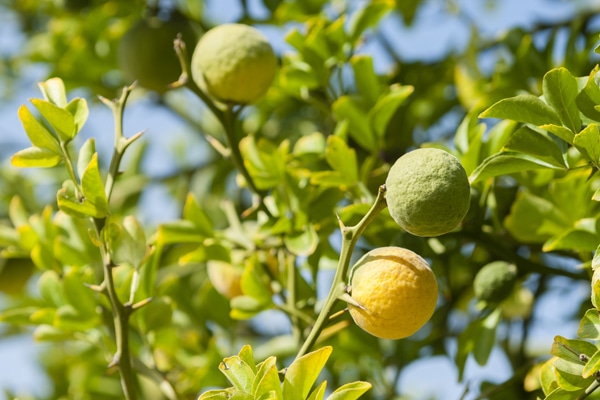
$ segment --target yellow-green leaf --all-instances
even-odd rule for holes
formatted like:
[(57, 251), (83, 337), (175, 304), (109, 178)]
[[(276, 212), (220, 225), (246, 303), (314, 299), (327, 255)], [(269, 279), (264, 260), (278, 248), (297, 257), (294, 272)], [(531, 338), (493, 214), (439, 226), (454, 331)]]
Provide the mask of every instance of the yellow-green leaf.
[(61, 156), (53, 151), (48, 149), (34, 146), (19, 151), (12, 156), (11, 160), (11, 164), (16, 167), (25, 168), (49, 168), (58, 165), (62, 160)]

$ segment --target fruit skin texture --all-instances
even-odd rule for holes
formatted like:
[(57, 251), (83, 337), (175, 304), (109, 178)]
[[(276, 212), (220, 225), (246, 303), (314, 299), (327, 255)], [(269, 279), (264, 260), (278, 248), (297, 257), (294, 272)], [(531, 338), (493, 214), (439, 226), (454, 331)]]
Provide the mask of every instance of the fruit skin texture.
[(169, 89), (168, 85), (178, 80), (182, 71), (179, 60), (174, 49), (173, 42), (178, 33), (182, 33), (182, 38), (187, 48), (192, 48), (196, 42), (197, 34), (191, 23), (182, 16), (176, 14), (171, 19), (164, 21), (156, 17), (150, 17), (138, 20), (125, 34), (118, 46), (118, 62), (125, 78), (130, 82), (137, 81), (140, 86), (162, 94)]
[(350, 314), (357, 325), (367, 332), (377, 337), (385, 339), (400, 339), (410, 336), (419, 330), (432, 316), (436, 306), (438, 295), (438, 287), (435, 275), (425, 260), (417, 254), (408, 249), (397, 247), (383, 247), (368, 251), (354, 266), (351, 273), (351, 297), (364, 308), (348, 303)]
[(255, 102), (267, 92), (276, 74), (278, 66), (277, 59), (270, 44), (264, 35), (254, 27), (242, 24), (223, 24), (208, 31), (199, 41), (193, 53), (191, 68), (192, 76), (196, 84), (214, 98), (224, 103), (247, 104)]
[(466, 172), (456, 157), (443, 150), (434, 148), (422, 148), (407, 153), (402, 156), (394, 163), (389, 172), (386, 181), (386, 198), (389, 211), (393, 219), (405, 230), (413, 235), (425, 237), (435, 237), (449, 232), (456, 228), (468, 211), (470, 203), (470, 186)]
[(494, 261), (482, 267), (475, 277), (473, 284), (474, 292), (477, 299), (490, 303), (496, 303), (500, 302), (509, 296), (516, 282), (518, 273), (516, 266), (504, 261)]

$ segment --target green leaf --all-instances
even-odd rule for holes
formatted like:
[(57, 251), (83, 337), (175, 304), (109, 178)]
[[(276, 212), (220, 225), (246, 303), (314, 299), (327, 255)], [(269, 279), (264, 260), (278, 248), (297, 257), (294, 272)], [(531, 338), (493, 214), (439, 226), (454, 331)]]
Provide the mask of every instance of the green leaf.
[(68, 303), (64, 293), (63, 283), (58, 275), (55, 271), (45, 271), (40, 277), (37, 282), (37, 288), (43, 300), (49, 305), (55, 308), (62, 306)]
[(71, 267), (63, 277), (63, 284), (65, 297), (70, 304), (82, 315), (91, 318), (96, 316), (96, 312), (97, 302), (93, 291), (84, 285), (86, 283), (90, 283), (92, 277), (88, 276), (85, 280), (85, 271), (75, 267)]
[(502, 308), (495, 308), (489, 315), (477, 322), (477, 334), (476, 345), (474, 346), (473, 353), (474, 358), (479, 365), (482, 366), (486, 365), (488, 359), (495, 344), (496, 333), (496, 329), (500, 321)]
[(327, 144), (325, 152), (325, 158), (334, 171), (339, 172), (342, 177), (346, 178), (346, 185), (350, 186), (354, 184), (358, 181), (358, 168), (356, 155), (355, 151), (346, 144), (343, 139), (337, 136), (329, 136), (327, 140)]
[(594, 251), (600, 239), (600, 235), (585, 229), (576, 228), (572, 229), (569, 229), (550, 239), (543, 245), (543, 251), (549, 252), (559, 250), (586, 251)]
[(311, 393), (307, 400), (320, 400), (324, 399), (325, 394), (326, 390), (327, 381), (324, 381), (316, 387)]
[(589, 358), (598, 350), (594, 345), (589, 342), (582, 340), (570, 340), (560, 336), (556, 336), (550, 352), (554, 356), (558, 357), (554, 364), (556, 369), (570, 374), (581, 375), (585, 364), (582, 360), (582, 355)]
[(151, 331), (157, 331), (173, 325), (173, 313), (174, 305), (172, 299), (166, 296), (159, 296), (153, 298), (152, 302), (135, 312), (140, 314), (143, 325), (143, 332), (146, 334)]
[(87, 218), (91, 216), (93, 217), (97, 214), (97, 210), (91, 203), (79, 198), (76, 192), (75, 186), (72, 181), (68, 180), (67, 179), (57, 193), (57, 201), (59, 209), (69, 216), (80, 218)]
[(328, 44), (334, 57), (339, 60), (345, 60), (347, 56), (344, 52), (344, 49), (348, 40), (348, 37), (345, 30), (346, 22), (346, 15), (342, 13), (337, 19), (325, 27), (324, 31), (326, 38)]
[(463, 332), (459, 335), (458, 342), (458, 351), (456, 355), (456, 363), (459, 370), (459, 379), (461, 381), (468, 356), (472, 354), (479, 365), (485, 365), (495, 344), (495, 339), (496, 329), (500, 319), (501, 313), (501, 308), (497, 308), (485, 317), (471, 322)]
[(290, 233), (284, 236), (284, 243), (287, 249), (293, 254), (300, 256), (309, 256), (316, 250), (319, 240), (318, 235), (314, 227), (310, 224), (307, 224), (304, 230)]
[(592, 120), (600, 122), (600, 112), (594, 107), (600, 103), (600, 87), (598, 84), (597, 79), (600, 65), (596, 65), (589, 75), (583, 88), (578, 94), (576, 98), (576, 103), (581, 113)]
[(242, 346), (242, 347), (238, 353), (238, 357), (248, 365), (252, 370), (255, 374), (257, 372), (257, 368), (254, 357), (252, 348), (251, 346), (246, 344)]
[(199, 396), (197, 400), (229, 400), (231, 397), (230, 391), (226, 390), (210, 390), (203, 393)]
[(71, 338), (71, 334), (48, 324), (43, 324), (36, 327), (32, 335), (35, 340), (39, 342), (46, 341), (63, 341)]
[(16, 195), (11, 198), (9, 205), (8, 214), (10, 221), (15, 228), (20, 228), (28, 225), (29, 214), (21, 197)]
[(293, 60), (288, 57), (284, 57), (284, 63), (279, 73), (282, 88), (288, 93), (303, 98), (308, 98), (310, 90), (318, 88), (320, 85), (319, 77), (311, 66), (311, 65), (306, 62), (299, 60)]
[(582, 373), (583, 378), (588, 378), (593, 377), (593, 375), (600, 371), (600, 350), (598, 350), (590, 357), (585, 366)]
[(95, 153), (83, 174), (81, 183), (84, 197), (84, 202), (88, 202), (93, 205), (97, 213), (92, 217), (99, 218), (107, 216), (109, 212), (108, 205), (108, 200), (105, 191), (99, 168), (97, 153)]
[(312, 185), (319, 186), (323, 188), (338, 188), (342, 190), (347, 190), (347, 178), (340, 173), (336, 171), (318, 171), (311, 174), (310, 178), (310, 182)]
[(277, 147), (271, 142), (262, 138), (257, 142), (253, 136), (246, 136), (240, 142), (240, 150), (243, 156), (245, 165), (255, 184), (258, 189), (266, 190), (280, 185), (285, 179), (286, 164), (289, 151), (289, 141), (284, 141)]
[(255, 374), (251, 367), (239, 357), (238, 355), (224, 358), (219, 366), (219, 370), (223, 373), (235, 389), (251, 394), (252, 392), (252, 384), (255, 378)]
[(503, 151), (514, 151), (530, 155), (534, 157), (558, 168), (566, 168), (563, 153), (555, 140), (548, 136), (524, 126), (516, 131), (510, 138), (504, 146)]
[(256, 256), (250, 256), (245, 261), (245, 265), (241, 280), (241, 287), (244, 294), (252, 297), (264, 306), (272, 304), (272, 291), (270, 285), (270, 278), (261, 263)]
[(92, 160), (96, 153), (95, 138), (90, 138), (84, 142), (79, 151), (77, 161), (77, 172), (79, 177), (82, 177), (87, 167)]
[(559, 67), (551, 70), (544, 75), (543, 82), (543, 91), (544, 97), (547, 103), (555, 109), (563, 125), (575, 133), (581, 129), (581, 119), (579, 115), (579, 111), (576, 104), (576, 99), (578, 92), (577, 81), (565, 67)]
[(423, 0), (405, 0), (401, 1), (396, 1), (396, 7), (399, 11), (400, 15), (401, 15), (404, 22), (407, 26), (411, 26), (413, 22), (415, 16)]
[(32, 315), (39, 311), (38, 307), (30, 306), (31, 307), (4, 308), (0, 311), (0, 322), (13, 325), (29, 325), (33, 322), (35, 322), (31, 320)]
[(590, 124), (584, 129), (582, 131), (575, 135), (573, 143), (582, 154), (583, 155), (594, 164), (598, 164), (600, 161), (600, 132), (597, 124)]
[(600, 187), (598, 188), (597, 188), (593, 194), (592, 199), (592, 200), (596, 201), (600, 201)]
[(106, 237), (114, 263), (118, 265), (123, 264), (128, 264), (135, 268), (139, 268), (145, 259), (148, 252), (148, 248), (144, 231), (141, 225), (134, 216), (126, 216), (121, 223), (110, 221), (106, 225), (103, 233)]
[(36, 119), (26, 106), (22, 105), (18, 110), (18, 116), (27, 135), (33, 146), (48, 150), (58, 155), (62, 154), (58, 140), (52, 134), (42, 123)]
[(510, 213), (505, 220), (504, 224), (512, 236), (519, 241), (526, 243), (542, 243), (553, 236), (562, 233), (565, 229), (570, 227), (570, 223), (567, 217), (560, 208), (556, 207), (552, 202), (527, 192), (523, 192), (518, 194)]
[(332, 351), (332, 346), (326, 346), (319, 349), (294, 360), (285, 373), (283, 384), (283, 394), (285, 399), (294, 400), (304, 400), (308, 395), (312, 387), (324, 366)]
[(369, 110), (368, 115), (370, 125), (377, 138), (380, 139), (384, 137), (389, 123), (398, 109), (413, 92), (415, 87), (406, 85), (402, 86), (395, 84), (390, 87), (390, 91), (379, 98), (374, 106)]
[(68, 304), (58, 308), (55, 317), (54, 325), (55, 327), (65, 331), (86, 331), (95, 327), (99, 320), (96, 315), (85, 314), (72, 305)]
[(320, 155), (324, 153), (326, 148), (326, 142), (325, 138), (323, 134), (319, 132), (315, 132), (301, 137), (295, 143), (293, 148), (293, 152), (294, 156), (300, 156), (308, 154), (313, 155)]
[(333, 104), (332, 108), (336, 119), (340, 122), (346, 120), (349, 124), (349, 134), (360, 146), (369, 151), (375, 151), (377, 148), (377, 140), (373, 131), (370, 126), (367, 111), (358, 99), (348, 96), (340, 96)]
[(335, 390), (332, 394), (327, 397), (327, 400), (354, 400), (358, 399), (358, 398), (373, 386), (368, 382), (356, 381), (344, 385)]
[(39, 99), (31, 99), (30, 102), (34, 105), (41, 115), (50, 125), (54, 130), (54, 131), (62, 142), (67, 142), (71, 141), (77, 132), (73, 116), (70, 112), (47, 101)]
[(197, 226), (190, 221), (182, 220), (173, 221), (162, 224), (158, 227), (157, 238), (157, 244), (164, 245), (178, 243), (197, 243), (199, 244), (203, 242), (205, 238)]
[(49, 79), (44, 82), (38, 83), (38, 87), (42, 93), (45, 100), (59, 107), (63, 108), (67, 106), (67, 101), (66, 90), (63, 82), (59, 77), (54, 77)]
[(488, 139), (483, 145), (482, 150), (482, 156), (488, 157), (500, 151), (514, 132), (516, 127), (519, 125), (517, 122), (508, 120), (503, 120), (492, 126), (486, 134)]
[(598, 340), (600, 339), (600, 322), (599, 313), (597, 309), (590, 309), (586, 311), (586, 312), (580, 322), (579, 328), (577, 333), (579, 337), (583, 339)]
[(349, 60), (354, 73), (354, 81), (356, 84), (358, 92), (366, 102), (366, 104), (373, 105), (375, 104), (381, 92), (379, 80), (375, 72), (373, 64), (373, 60), (371, 56), (363, 54), (355, 55)]
[(87, 120), (89, 112), (86, 100), (82, 98), (76, 98), (71, 100), (67, 106), (65, 110), (69, 111), (73, 118), (75, 126), (75, 133), (77, 133), (82, 129), (84, 125)]
[(487, 158), (472, 172), (469, 178), (471, 184), (498, 176), (521, 172), (529, 170), (542, 169), (561, 169), (555, 165), (526, 154), (520, 152), (510, 151), (502, 151)]
[(49, 168), (58, 165), (62, 160), (61, 156), (53, 151), (48, 149), (37, 147), (30, 147), (19, 151), (12, 156), (11, 160), (11, 164), (16, 167), (23, 168)]
[(376, 26), (382, 17), (394, 7), (395, 2), (391, 0), (374, 0), (365, 3), (365, 5), (354, 14), (350, 22), (349, 32), (350, 42), (353, 47), (355, 47), (361, 37), (366, 30), (373, 26)]
[(543, 391), (545, 395), (549, 395), (551, 392), (557, 388), (556, 377), (556, 371), (554, 365), (555, 360), (558, 358), (552, 357), (542, 364), (539, 373), (539, 380)]
[(572, 392), (578, 391), (586, 388), (594, 379), (585, 379), (582, 375), (578, 374), (573, 374), (557, 369), (555, 374), (558, 387), (567, 391)]
[(565, 141), (570, 144), (573, 144), (573, 142), (575, 135), (571, 130), (562, 126), (551, 124), (540, 125), (540, 128), (545, 130), (564, 140)]
[(276, 364), (276, 359), (274, 356), (270, 356), (260, 364), (253, 383), (252, 392), (254, 399), (274, 391), (277, 399), (283, 399), (282, 389)]
[(109, 214), (108, 203), (103, 183), (98, 166), (97, 153), (94, 153), (90, 162), (83, 173), (82, 180), (82, 196), (79, 197), (75, 186), (72, 181), (65, 181), (62, 187), (57, 194), (57, 200), (60, 209), (71, 216), (101, 218), (105, 217)]
[(525, 94), (509, 98), (503, 99), (496, 103), (480, 114), (480, 118), (492, 118), (507, 119), (532, 124), (538, 126), (549, 124), (562, 125), (559, 115), (555, 112), (553, 108), (537, 97), (529, 94)]
[(249, 319), (268, 308), (271, 305), (265, 305), (265, 303), (253, 297), (246, 295), (241, 295), (243, 296), (238, 296), (231, 299), (230, 304), (231, 308), (230, 317), (237, 320), (244, 320)]
[(214, 234), (213, 227), (212, 223), (209, 218), (205, 212), (200, 206), (192, 193), (188, 193), (184, 207), (183, 214), (183, 218), (193, 223), (204, 236), (208, 237), (212, 237)]

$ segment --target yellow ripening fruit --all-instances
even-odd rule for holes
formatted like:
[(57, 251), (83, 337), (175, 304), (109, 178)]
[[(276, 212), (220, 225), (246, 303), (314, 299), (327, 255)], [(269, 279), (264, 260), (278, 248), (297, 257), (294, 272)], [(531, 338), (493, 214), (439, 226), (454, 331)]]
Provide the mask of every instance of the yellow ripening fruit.
[(273, 50), (267, 38), (257, 29), (248, 25), (240, 24), (224, 24), (209, 30), (199, 41), (192, 55), (191, 73), (195, 83), (215, 99), (225, 103), (238, 104), (247, 104), (255, 102), (265, 94), (271, 85), (277, 72), (278, 62)]
[(425, 260), (417, 254), (410, 250), (398, 247), (383, 247), (369, 251), (353, 266), (350, 279), (350, 295), (356, 304), (348, 303), (349, 311), (356, 324), (367, 332), (377, 337), (387, 339), (400, 339), (410, 336), (416, 332), (431, 318), (436, 306), (438, 295), (438, 287), (435, 275)]
[(510, 295), (516, 283), (518, 275), (516, 266), (505, 261), (494, 261), (482, 267), (475, 276), (473, 284), (474, 293), (477, 299), (490, 303), (497, 303), (502, 301)]
[(176, 14), (167, 20), (162, 20), (157, 17), (150, 17), (138, 20), (125, 34), (118, 46), (118, 60), (119, 66), (129, 84), (136, 80), (141, 87), (161, 93), (169, 91), (169, 84), (177, 81), (182, 72), (180, 62), (174, 49), (174, 41), (180, 32), (182, 39), (189, 49), (196, 43), (197, 35), (193, 26), (183, 15)]
[(207, 272), (210, 280), (215, 290), (225, 297), (229, 299), (242, 295), (241, 280), (243, 272), (243, 269), (232, 265), (229, 263), (223, 261), (211, 260), (207, 264)]
[(425, 237), (435, 237), (449, 232), (456, 228), (468, 211), (470, 203), (470, 186), (466, 172), (457, 158), (444, 150), (433, 148), (422, 148), (407, 153), (402, 156), (394, 163), (389, 172), (386, 181), (386, 198), (389, 211), (393, 219), (405, 230), (413, 235)]

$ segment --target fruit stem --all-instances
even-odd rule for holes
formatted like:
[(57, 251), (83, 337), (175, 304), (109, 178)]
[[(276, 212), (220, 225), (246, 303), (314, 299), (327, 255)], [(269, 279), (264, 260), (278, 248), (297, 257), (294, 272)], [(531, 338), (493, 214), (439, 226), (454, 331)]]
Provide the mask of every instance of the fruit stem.
[(374, 219), (387, 205), (385, 198), (386, 185), (381, 185), (379, 189), (377, 196), (373, 204), (369, 210), (355, 226), (347, 227), (340, 222), (342, 237), (342, 241), (339, 261), (330, 291), (318, 316), (310, 332), (296, 357), (298, 358), (304, 355), (313, 347), (325, 325), (328, 321), (334, 306), (338, 300), (346, 291), (346, 279), (353, 251), (356, 244), (361, 234)]

